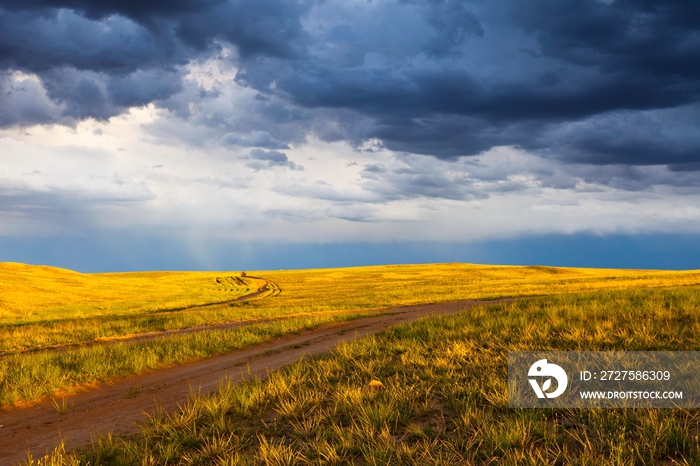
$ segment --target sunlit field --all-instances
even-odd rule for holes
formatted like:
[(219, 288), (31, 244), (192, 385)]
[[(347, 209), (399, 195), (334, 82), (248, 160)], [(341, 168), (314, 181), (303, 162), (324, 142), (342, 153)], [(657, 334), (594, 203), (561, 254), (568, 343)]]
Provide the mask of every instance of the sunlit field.
[[(258, 343), (300, 329), (383, 311), (392, 306), (465, 300), (564, 294), (582, 291), (700, 285), (700, 273), (696, 271), (683, 272), (564, 268), (487, 266), (458, 264), (387, 266), (288, 271), (216, 272), (161, 272), (114, 274), (81, 274), (60, 269), (12, 264), (0, 264), (0, 294), (2, 301), (0, 331), (0, 406), (28, 402), (60, 392), (69, 393), (81, 385), (95, 383), (213, 355), (242, 347), (228, 342), (234, 340)], [(119, 340), (139, 335), (229, 322), (255, 323), (256, 338), (244, 336), (253, 328), (213, 330), (191, 335), (162, 335), (158, 340), (133, 342)], [(262, 289), (262, 293), (249, 300), (236, 300)], [(62, 346), (64, 351), (50, 352), (36, 350)]]
[[(479, 299), (556, 294), (590, 290), (700, 284), (700, 273), (696, 271), (671, 272), (604, 269), (576, 269), (537, 267), (515, 267), (454, 264), (387, 266), (287, 271), (235, 272), (155, 272), (108, 274), (83, 274), (61, 269), (4, 263), (0, 265), (0, 351), (11, 352), (159, 331), (266, 317), (301, 316), (311, 313), (376, 309), (413, 304)], [(230, 302), (267, 286), (269, 291), (250, 301)]]
[(292, 312), (346, 309), (360, 309), (476, 299), (492, 299), (508, 297), (546, 295), (603, 289), (617, 289), (700, 284), (700, 271), (652, 271), (640, 270), (497, 266), (456, 263), (421, 265), (399, 265), (330, 269), (252, 272), (251, 275), (263, 277), (277, 283), (284, 291), (271, 302), (257, 301), (251, 305), (261, 308), (273, 308)]
[(198, 359), (239, 349), (303, 330), (311, 329), (323, 324), (356, 318), (358, 316), (347, 314), (330, 314), (317, 316), (289, 318), (227, 330), (219, 330), (163, 337), (147, 341), (131, 342), (118, 342), (114, 344), (75, 348), (64, 352), (47, 351), (8, 355), (0, 359), (0, 406), (19, 405), (59, 393), (66, 395), (83, 385), (90, 385), (151, 370), (184, 363)]
[(145, 464), (288, 465), (356, 464), (387, 465), (409, 464), (438, 465), (528, 464), (533, 465), (671, 465), (700, 464), (700, 416), (692, 409), (508, 409), (507, 404), (507, 355), (509, 351), (546, 350), (700, 350), (700, 287), (657, 289), (610, 290), (539, 298), (483, 307), (448, 317), (426, 319), (337, 347), (331, 354), (300, 362), (270, 375), (269, 379), (222, 385), (214, 396), (193, 396), (180, 412), (160, 413), (143, 426), (143, 436), (124, 441), (104, 436), (90, 448), (70, 454), (57, 450), (51, 457), (26, 464), (63, 465), (141, 465)]
[(165, 310), (201, 304), (230, 300), (255, 290), (265, 283), (260, 280), (242, 276), (238, 271), (225, 276), (220, 273), (154, 272), (103, 274), (82, 274), (64, 269), (12, 263), (0, 263), (0, 323), (7, 324), (70, 319)]

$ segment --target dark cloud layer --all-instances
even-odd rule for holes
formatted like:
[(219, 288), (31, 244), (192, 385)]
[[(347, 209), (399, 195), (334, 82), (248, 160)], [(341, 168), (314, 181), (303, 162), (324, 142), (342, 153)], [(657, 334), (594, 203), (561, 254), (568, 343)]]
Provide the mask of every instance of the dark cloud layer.
[(304, 170), (304, 167), (298, 165), (292, 161), (290, 161), (285, 153), (272, 150), (267, 150), (256, 148), (251, 151), (248, 157), (250, 160), (247, 164), (248, 167), (258, 171), (258, 170), (269, 169), (275, 167), (285, 167), (291, 170)]
[(188, 44), (201, 48), (208, 46), (211, 39), (218, 38), (228, 40), (239, 48), (241, 55), (248, 56), (259, 54), (281, 56), (292, 55), (302, 33), (300, 17), (308, 8), (307, 2), (288, 2), (276, 0), (237, 1), (213, 0), (185, 1), (115, 1), (96, 2), (80, 0), (45, 0), (31, 1), (3, 0), (0, 6), (16, 15), (47, 17), (66, 10), (74, 11), (89, 20), (101, 20), (114, 17), (123, 17), (144, 26), (156, 37), (160, 39), (167, 37), (169, 29), (174, 29), (178, 37)]
[[(187, 62), (219, 53), (221, 43), (234, 45), (237, 84), (259, 91), (259, 114), (232, 126), (224, 116), (210, 121), (211, 128), (221, 128), (215, 139), (222, 145), (268, 149), (270, 155), (312, 134), (327, 141), (346, 140), (358, 146), (368, 139), (380, 139), (388, 149), (448, 159), (476, 155), (495, 146), (511, 145), (570, 162), (599, 165), (668, 165), (676, 172), (700, 168), (700, 139), (696, 136), (700, 113), (700, 5), (684, 1), (585, 1), (538, 0), (534, 2), (432, 0), (361, 3), (267, 0), (146, 1), (0, 0), (0, 48), (1, 88), (0, 126), (74, 121), (86, 118), (107, 119), (132, 107), (154, 102), (183, 119), (191, 118), (182, 99)], [(41, 85), (9, 76), (13, 70), (37, 75)], [(292, 162), (261, 159), (251, 154), (251, 163), (268, 166)], [(201, 104), (217, 94), (203, 92), (185, 95)]]
[(519, 25), (532, 34), (536, 34), (542, 53), (548, 55), (585, 66), (596, 66), (608, 73), (620, 72), (629, 75), (636, 73), (649, 79), (662, 79), (666, 87), (690, 85), (700, 76), (700, 63), (697, 59), (698, 55), (700, 24), (700, 3), (677, 0), (662, 1), (638, 0), (621, 0), (609, 3), (590, 0), (585, 2), (573, 2), (550, 0), (538, 0), (534, 2), (513, 2), (513, 15)]
[[(215, 40), (234, 43), (241, 58), (252, 59), (259, 55), (284, 59), (298, 55), (298, 48), (303, 46), (303, 32), (299, 19), (307, 7), (303, 2), (287, 2), (271, 0), (253, 2), (92, 2), (72, 1), (0, 2), (0, 70), (16, 70), (37, 75), (43, 83), (49, 98), (62, 109), (54, 119), (65, 123), (90, 117), (103, 120), (123, 112), (132, 106), (144, 105), (153, 102), (160, 103), (182, 90), (183, 66), (192, 60), (217, 50)], [(0, 120), (4, 125), (13, 124), (25, 125), (45, 122), (39, 118)], [(37, 112), (22, 111), (17, 113), (24, 114)]]

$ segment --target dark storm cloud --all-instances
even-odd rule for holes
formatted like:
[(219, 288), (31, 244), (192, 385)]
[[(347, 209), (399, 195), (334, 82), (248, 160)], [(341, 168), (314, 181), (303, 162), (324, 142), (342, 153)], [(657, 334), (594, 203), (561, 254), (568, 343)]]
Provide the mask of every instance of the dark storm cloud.
[(376, 119), (370, 124), (366, 125), (362, 132), (365, 137), (375, 137), (381, 139), (386, 147), (393, 150), (434, 156), (446, 159), (450, 159), (467, 154), (478, 154), (495, 146), (510, 145), (519, 145), (531, 139), (533, 130), (540, 131), (541, 123), (529, 121), (498, 125), (491, 124), (483, 119), (466, 116), (441, 114), (409, 119), (397, 117)]
[(100, 21), (93, 21), (72, 10), (23, 11), (11, 12), (0, 10), (0, 66), (39, 73), (64, 67), (114, 74), (123, 74), (156, 64), (167, 64), (176, 59), (177, 54), (174, 50), (173, 38), (162, 32), (158, 37), (144, 27), (123, 16), (112, 16)]
[(22, 121), (28, 124), (37, 124), (52, 123), (58, 116), (58, 110), (47, 97), (41, 84), (33, 79), (22, 76), (17, 76), (7, 72), (0, 72), (0, 127), (10, 126)]
[(663, 162), (677, 170), (694, 169), (690, 165), (700, 159), (700, 136), (696, 124), (700, 119), (700, 109), (693, 107), (661, 111), (639, 112), (620, 112), (608, 115), (598, 116), (545, 134), (542, 144), (548, 142), (565, 154), (562, 158), (576, 162), (584, 162), (597, 165), (610, 164), (611, 160), (617, 163), (628, 165), (656, 165), (663, 156)]
[[(337, 127), (343, 138), (358, 144), (370, 138), (380, 138), (388, 149), (430, 155), (448, 159), (466, 155), (475, 155), (498, 145), (513, 145), (570, 161), (598, 164), (667, 164), (693, 170), (700, 157), (700, 141), (694, 137), (697, 118), (680, 119), (682, 130), (646, 132), (630, 120), (646, 118), (647, 113), (685, 107), (697, 115), (700, 86), (700, 8), (681, 2), (589, 2), (579, 3), (543, 0), (534, 5), (524, 2), (460, 3), (459, 32), (452, 33), (444, 12), (455, 10), (451, 2), (402, 2), (393, 9), (416, 8), (435, 30), (435, 34), (409, 28), (404, 33), (408, 43), (423, 34), (423, 45), (410, 57), (357, 38), (355, 53), (348, 52), (347, 33), (317, 33), (314, 58), (280, 64), (279, 60), (270, 60), (251, 66), (244, 63), (238, 77), (240, 82), (267, 92), (271, 83), (296, 104), (311, 109), (333, 109), (339, 111)], [(342, 50), (343, 57), (361, 57), (342, 61), (322, 50)], [(652, 126), (673, 128), (679, 120), (655, 122)], [(338, 140), (338, 132), (330, 132), (328, 140)], [(347, 119), (347, 110), (358, 116)], [(566, 138), (555, 137), (567, 132)]]
[(452, 53), (453, 48), (463, 43), (466, 37), (472, 35), (483, 36), (484, 32), (480, 23), (476, 16), (469, 10), (464, 2), (457, 0), (448, 0), (433, 2), (408, 2), (423, 7), (431, 25), (435, 28), (436, 34), (426, 44), (425, 50), (432, 56), (443, 56)]
[[(305, 2), (288, 2), (279, 0), (172, 2), (166, 1), (124, 2), (120, 1), (102, 2), (76, 1), (25, 1), (1, 0), (0, 6), (3, 10), (0, 22), (3, 31), (2, 50), (3, 60), (15, 60), (19, 65), (38, 68), (63, 62), (81, 69), (121, 69), (140, 64), (159, 62), (164, 65), (182, 63), (190, 57), (186, 47), (206, 48), (216, 39), (226, 40), (236, 45), (241, 55), (245, 57), (260, 55), (287, 57), (295, 55), (303, 44), (303, 32), (299, 18), (310, 6)], [(39, 52), (37, 57), (28, 56), (30, 51)], [(13, 36), (24, 40), (11, 42)]]
[(695, 80), (700, 76), (700, 63), (698, 59), (698, 48), (700, 44), (700, 3), (680, 0), (659, 1), (641, 0), (620, 0), (612, 2), (603, 2), (596, 0), (577, 1), (537, 0), (533, 2), (513, 2), (513, 16), (516, 22), (529, 32), (536, 35), (542, 54), (555, 57), (585, 66), (596, 66), (609, 73), (620, 72), (630, 75), (635, 72), (651, 77), (667, 79), (666, 85), (683, 87), (684, 79)]
[(88, 17), (94, 19), (99, 19), (111, 14), (117, 13), (132, 17), (139, 18), (143, 20), (154, 17), (187, 14), (207, 9), (222, 3), (221, 0), (143, 0), (130, 1), (126, 0), (105, 0), (98, 2), (87, 0), (3, 0), (2, 7), (12, 11), (42, 11), (48, 9), (57, 9), (61, 8), (70, 9), (82, 12)]
[(155, 36), (143, 27), (123, 17), (113, 16), (98, 22), (90, 20), (73, 11), (65, 10), (7, 12), (0, 10), (0, 67), (6, 70), (18, 70), (24, 73), (36, 73), (43, 86), (44, 90), (34, 90), (31, 97), (17, 103), (19, 107), (35, 108), (40, 100), (43, 107), (40, 111), (34, 110), (30, 115), (45, 114), (52, 117), (43, 119), (22, 117), (25, 112), (15, 112), (15, 118), (0, 118), (0, 125), (6, 126), (53, 122), (69, 122), (92, 117), (101, 120), (120, 114), (130, 107), (142, 105), (167, 97), (181, 89), (182, 73), (173, 68), (167, 69), (164, 65), (182, 60), (183, 55), (164, 43), (173, 40)]
[[(181, 90), (183, 74), (180, 68), (203, 54), (216, 52), (215, 40), (223, 40), (234, 44), (241, 57), (252, 59), (259, 55), (286, 58), (298, 55), (304, 44), (300, 16), (308, 7), (305, 3), (263, 0), (254, 2), (164, 2), (0, 1), (0, 70), (19, 70), (26, 73), (35, 73), (41, 80), (54, 104), (61, 107), (61, 111), (54, 115), (54, 122), (70, 123), (71, 119), (97, 118), (104, 119), (124, 112), (128, 107), (163, 101)], [(33, 112), (4, 113), (0, 123), (6, 126), (14, 124), (26, 125), (44, 121), (40, 118), (21, 118), (24, 113), (37, 114)]]
[(284, 167), (293, 170), (303, 171), (304, 167), (298, 165), (292, 161), (289, 160), (287, 155), (281, 152), (270, 150), (265, 150), (256, 148), (251, 151), (248, 157), (251, 160), (245, 165), (255, 170), (269, 169), (275, 167)]
[[(683, 85), (670, 84), (658, 77), (617, 74), (610, 76), (598, 76), (573, 88), (558, 89), (538, 82), (497, 85), (475, 84), (470, 76), (428, 75), (421, 69), (415, 74), (398, 75), (370, 70), (351, 73), (322, 72), (323, 79), (305, 77), (300, 73), (278, 81), (281, 88), (290, 93), (298, 104), (308, 107), (352, 108), (369, 118), (364, 131), (359, 134), (360, 139), (380, 138), (389, 149), (450, 158), (465, 155), (474, 155), (498, 145), (514, 145), (529, 149), (545, 148), (560, 151), (565, 158), (573, 159), (575, 154), (567, 154), (567, 145), (558, 146), (540, 137), (554, 126), (583, 121), (594, 116), (614, 116), (621, 111), (643, 111), (677, 107), (695, 103), (700, 87), (698, 80), (682, 79)], [(623, 121), (616, 125), (623, 132), (615, 133), (607, 132), (605, 140), (600, 140), (601, 132), (579, 135), (579, 161), (597, 163), (675, 163), (677, 157), (700, 157), (700, 144), (687, 147), (660, 147), (674, 141), (631, 144), (636, 132)], [(645, 151), (634, 154), (642, 146)], [(597, 147), (590, 143), (596, 140)]]
[[(700, 105), (700, 5), (685, 1), (585, 1), (537, 0), (533, 2), (499, 1), (413, 0), (364, 3), (266, 0), (146, 1), (0, 0), (0, 68), (37, 74), (47, 95), (32, 91), (23, 102), (16, 91), (0, 114), (0, 125), (37, 123), (93, 117), (104, 120), (131, 107), (154, 102), (193, 125), (211, 128), (205, 134), (224, 145), (282, 150), (312, 134), (326, 141), (346, 140), (359, 147), (365, 140), (378, 139), (390, 150), (429, 155), (448, 160), (477, 155), (495, 146), (511, 145), (570, 162), (599, 165), (669, 165), (675, 170), (697, 170), (700, 159), (700, 140), (695, 136)], [(233, 121), (213, 106), (206, 120), (191, 114), (189, 105), (216, 100), (217, 91), (197, 92), (184, 89), (185, 64), (202, 57), (215, 57), (224, 42), (235, 46), (236, 83), (259, 91), (255, 115)], [(3, 89), (17, 85), (5, 80)]]

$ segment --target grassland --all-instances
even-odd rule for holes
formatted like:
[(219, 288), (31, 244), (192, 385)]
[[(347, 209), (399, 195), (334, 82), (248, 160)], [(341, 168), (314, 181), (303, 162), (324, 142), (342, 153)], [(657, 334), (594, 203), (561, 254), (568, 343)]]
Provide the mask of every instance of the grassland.
[[(33, 465), (144, 465), (148, 464), (207, 465), (419, 464), (424, 465), (519, 464), (542, 465), (608, 465), (700, 464), (700, 414), (695, 410), (613, 409), (544, 410), (507, 408), (507, 352), (521, 350), (700, 350), (700, 286), (664, 289), (609, 290), (539, 298), (479, 308), (450, 317), (426, 319), (413, 324), (394, 327), (381, 334), (339, 346), (332, 354), (295, 364), (270, 375), (269, 379), (224, 386), (211, 397), (194, 396), (178, 413), (160, 413), (144, 425), (142, 437), (124, 441), (109, 437), (99, 439), (92, 448), (70, 454), (59, 450), (46, 459), (27, 462)], [(382, 382), (384, 388), (370, 388), (369, 382), (376, 379)]]
[(700, 284), (700, 271), (656, 271), (638, 270), (500, 266), (454, 263), (447, 264), (405, 265), (286, 271), (251, 272), (251, 274), (273, 280), (285, 291), (272, 302), (259, 301), (250, 305), (262, 308), (271, 306), (282, 312), (297, 312), (348, 309), (362, 309), (474, 299), (493, 299), (506, 297), (546, 295), (606, 289), (620, 289)]
[(28, 402), (61, 393), (68, 394), (82, 386), (109, 381), (113, 379), (186, 362), (239, 349), (327, 323), (351, 319), (357, 316), (346, 314), (329, 314), (319, 316), (291, 318), (272, 322), (251, 325), (240, 328), (171, 336), (142, 342), (120, 342), (113, 344), (79, 348), (63, 352), (43, 352), (10, 355), (0, 359), (0, 406), (24, 405)]
[[(166, 272), (107, 274), (81, 274), (61, 269), (6, 263), (0, 265), (0, 352), (16, 352), (59, 345), (75, 344), (130, 335), (260, 318), (296, 316), (333, 311), (366, 310), (413, 304), (520, 296), (546, 295), (601, 289), (615, 289), (700, 284), (700, 272), (639, 271), (635, 270), (485, 266), (469, 264), (445, 264), (365, 267), (334, 269), (253, 272), (245, 276), (238, 272)], [(282, 290), (281, 294), (269, 298), (202, 307), (198, 306), (232, 300), (260, 288), (268, 283)]]
[(266, 282), (261, 280), (242, 276), (239, 272), (228, 274), (205, 272), (156, 272), (93, 274), (83, 274), (64, 269), (15, 263), (0, 263), (0, 324), (24, 323), (115, 315), (149, 311), (159, 311), (225, 301), (239, 297), (256, 290)]
[(230, 320), (230, 316), (223, 317), (215, 310), (207, 314), (199, 306), (233, 300), (252, 293), (267, 284), (265, 280), (244, 276), (239, 272), (226, 274), (218, 273), (158, 272), (111, 274), (83, 274), (63, 269), (12, 263), (0, 263), (0, 354), (91, 341), (97, 339), (176, 328), (184, 328), (205, 323)]
[[(203, 338), (220, 341), (220, 335), (189, 337), (175, 336), (159, 339), (158, 344), (179, 355), (176, 359), (156, 351), (151, 343), (123, 343), (111, 350), (99, 345), (71, 349), (55, 354), (32, 354), (25, 351), (61, 345), (102, 342), (142, 333), (264, 318), (299, 319), (288, 323), (270, 322), (267, 339), (279, 334), (279, 328), (294, 329), (297, 321), (309, 325), (352, 317), (337, 311), (350, 311), (354, 315), (392, 306), (476, 299), (559, 294), (595, 290), (700, 285), (700, 271), (686, 272), (486, 266), (467, 264), (441, 264), (288, 271), (251, 272), (246, 275), (236, 272), (201, 272), (110, 274), (80, 274), (65, 270), (4, 263), (0, 267), (0, 305), (0, 350), (10, 354), (0, 357), (0, 405), (31, 401), (58, 391), (70, 391), (78, 386), (215, 354), (232, 349), (219, 343), (204, 343)], [(276, 291), (249, 301), (229, 302), (267, 284)], [(242, 328), (225, 334), (232, 339)]]

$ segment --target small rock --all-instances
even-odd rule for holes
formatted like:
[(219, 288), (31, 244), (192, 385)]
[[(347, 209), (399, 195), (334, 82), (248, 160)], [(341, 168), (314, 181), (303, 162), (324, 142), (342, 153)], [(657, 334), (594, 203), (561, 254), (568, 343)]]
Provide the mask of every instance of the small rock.
[(384, 386), (382, 382), (378, 380), (374, 379), (370, 381), (369, 386), (370, 388), (377, 389), (383, 388)]

